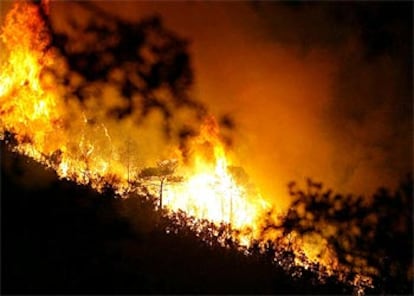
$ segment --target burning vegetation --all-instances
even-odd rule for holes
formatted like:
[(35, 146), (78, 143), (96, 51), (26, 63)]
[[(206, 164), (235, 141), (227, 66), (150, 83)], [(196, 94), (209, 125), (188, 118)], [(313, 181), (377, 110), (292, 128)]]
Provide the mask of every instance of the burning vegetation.
[[(140, 122), (147, 119), (149, 110), (161, 111), (165, 136), (171, 136), (172, 114), (170, 103), (180, 112), (181, 105), (194, 111), (196, 120), (201, 110), (196, 103), (184, 98), (185, 94), (180, 93), (181, 81), (187, 72), (181, 73), (170, 82), (165, 76), (178, 66), (163, 60), (162, 53), (157, 64), (148, 66), (139, 63), (140, 59), (127, 52), (114, 53), (122, 45), (121, 41), (108, 45), (103, 41), (105, 52), (72, 52), (64, 42), (59, 44), (61, 36), (55, 36), (59, 45), (55, 47), (43, 16), (45, 12), (37, 5), (26, 3), (17, 3), (7, 17), (2, 38), (7, 47), (9, 56), (2, 74), (2, 137), (14, 137), (15, 149), (40, 161), (56, 170), (59, 176), (84, 184), (89, 184), (100, 192), (107, 185), (115, 188), (117, 194), (123, 197), (133, 191), (146, 190), (159, 198), (159, 207), (174, 211), (181, 209), (190, 215), (202, 219), (208, 219), (217, 223), (231, 223), (237, 230), (255, 226), (259, 216), (271, 207), (258, 193), (250, 191), (235, 180), (237, 176), (230, 171), (231, 163), (220, 138), (218, 125), (213, 117), (206, 117), (198, 134), (178, 137), (182, 144), (178, 149), (171, 145), (165, 153), (168, 158), (158, 162), (157, 167), (146, 167), (147, 161), (141, 159), (141, 164), (135, 159), (141, 150), (135, 147), (148, 144), (142, 143), (139, 134), (142, 130)], [(126, 109), (101, 107), (107, 114), (94, 114), (95, 108), (87, 105), (106, 98), (94, 87), (103, 83), (112, 75), (111, 71), (130, 71), (126, 64), (132, 67), (131, 71), (145, 81), (134, 81), (130, 73), (118, 74), (127, 76), (116, 89), (121, 90)], [(163, 32), (158, 21), (154, 20), (132, 27), (120, 28), (116, 30), (132, 30), (129, 34), (143, 34), (149, 44), (155, 38), (161, 45), (144, 44), (151, 48), (151, 52), (166, 51), (167, 59), (181, 59), (180, 45), (170, 45), (172, 37)], [(102, 59), (105, 54), (113, 56), (109, 60), (117, 62), (116, 66), (97, 59)], [(136, 109), (136, 104), (143, 104), (143, 108), (126, 119), (122, 118)], [(93, 26), (90, 30), (99, 36), (100, 29)], [(118, 130), (127, 130), (128, 136)], [(161, 73), (152, 73), (160, 68)], [(167, 79), (166, 86), (160, 83)], [(159, 91), (168, 91), (162, 96)], [(146, 73), (139, 68), (147, 68)], [(71, 79), (79, 81), (72, 84)], [(180, 67), (189, 67), (186, 63)]]
[[(374, 282), (384, 274), (402, 280), (402, 291), (406, 291), (412, 278), (412, 264), (406, 264), (412, 256), (412, 244), (403, 235), (412, 232), (412, 193), (411, 180), (394, 195), (382, 190), (375, 196), (370, 204), (362, 204), (362, 199), (334, 195), (329, 191), (323, 191), (321, 185), (308, 181), (308, 191), (295, 190), (293, 183), (289, 191), (293, 202), (287, 213), (281, 213), (275, 204), (270, 203), (253, 184), (222, 136), (217, 121), (202, 104), (190, 97), (188, 91), (193, 79), (186, 41), (164, 28), (159, 18), (150, 18), (138, 23), (129, 23), (97, 10), (93, 5), (78, 3), (87, 17), (71, 19), (69, 33), (56, 32), (48, 17), (48, 3), (16, 2), (7, 15), (1, 33), (1, 39), (4, 45), (1, 58), (0, 89), (0, 136), (13, 150), (30, 157), (55, 171), (59, 178), (90, 186), (99, 192), (111, 192), (114, 197), (125, 198), (136, 196), (153, 201), (153, 206), (170, 221), (164, 228), (167, 233), (176, 233), (187, 227), (209, 245), (218, 243), (224, 247), (234, 246), (244, 254), (267, 253), (270, 261), (283, 267), (293, 275), (299, 277), (308, 270), (318, 275), (319, 281), (334, 276), (337, 280), (354, 285), (357, 292), (374, 287)], [(380, 243), (393, 237), (392, 229), (398, 229), (398, 244), (404, 247), (404, 252), (393, 253), (390, 247), (382, 248)], [(232, 128), (231, 120), (224, 118), (225, 127)], [(389, 202), (394, 204), (393, 210), (386, 209)]]

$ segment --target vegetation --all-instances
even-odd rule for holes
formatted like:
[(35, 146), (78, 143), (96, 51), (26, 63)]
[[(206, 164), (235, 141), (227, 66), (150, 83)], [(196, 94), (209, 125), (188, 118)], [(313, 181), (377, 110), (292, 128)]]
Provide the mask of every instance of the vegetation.
[(139, 177), (145, 179), (157, 178), (159, 181), (159, 209), (162, 209), (163, 203), (162, 205), (163, 191), (166, 181), (173, 182), (182, 182), (182, 177), (173, 175), (177, 167), (178, 163), (176, 160), (164, 160), (157, 162), (157, 167), (151, 167), (145, 168), (139, 173)]
[[(41, 166), (25, 157), (10, 153), (2, 148), (2, 185), (2, 206), (2, 293), (35, 294), (78, 293), (87, 294), (96, 293), (100, 294), (151, 293), (163, 294), (178, 293), (246, 293), (261, 294), (280, 293), (284, 294), (343, 293), (344, 289), (349, 293), (350, 288), (338, 283), (312, 284), (312, 278), (296, 279), (258, 253), (246, 257), (229, 239), (226, 247), (222, 247), (218, 240), (207, 240), (206, 235), (212, 232), (197, 232), (182, 222), (182, 212), (168, 218), (155, 209), (154, 199), (134, 194), (127, 199), (114, 198), (110, 189), (104, 194), (98, 194), (87, 186), (80, 186), (72, 182), (53, 179), (47, 186), (29, 187), (21, 186), (20, 175), (25, 179), (23, 167), (30, 166), (32, 171), (37, 170), (50, 177), (54, 173), (45, 171)], [(217, 239), (225, 234), (225, 225), (218, 228)], [(212, 225), (204, 221), (204, 231)]]
[[(354, 288), (338, 281), (336, 277), (327, 277), (321, 280), (317, 272), (318, 266), (308, 269), (293, 264), (294, 256), (293, 251), (281, 243), (267, 241), (263, 252), (256, 241), (249, 249), (240, 249), (228, 234), (227, 225), (215, 226), (206, 220), (192, 225), (191, 218), (180, 212), (168, 216), (162, 211), (156, 211), (156, 199), (133, 192), (128, 199), (115, 198), (110, 188), (101, 195), (86, 186), (80, 186), (72, 182), (57, 180), (53, 173), (46, 171), (35, 162), (2, 149), (2, 233), (2, 293), (48, 293), (92, 294), (97, 293), (121, 294), (134, 293), (211, 293), (296, 294), (351, 294)], [(315, 183), (308, 183), (313, 192), (301, 193), (292, 187), (292, 193), (298, 200), (283, 222), (286, 232), (306, 230), (319, 231), (323, 228), (322, 219), (341, 224), (360, 211), (353, 208), (359, 203), (350, 203), (348, 212), (342, 220), (329, 212), (327, 202), (322, 198), (324, 190), (315, 188)], [(383, 230), (399, 226), (400, 222), (389, 224), (385, 221), (368, 224), (378, 236), (390, 235), (397, 252), (387, 245), (381, 245), (379, 237), (370, 242), (368, 238), (348, 249), (341, 245), (347, 234), (338, 240), (338, 252), (343, 249), (352, 253), (372, 251), (369, 261), (383, 250), (398, 268), (408, 266), (410, 252), (402, 245), (409, 240), (400, 234)], [(408, 281), (403, 276), (402, 269), (388, 276), (389, 272), (397, 267), (387, 267), (382, 260), (380, 274), (376, 278), (375, 289), (368, 289), (367, 293), (409, 293)], [(375, 205), (378, 217), (390, 217), (399, 209), (400, 215), (408, 215), (409, 208), (403, 210), (394, 199), (402, 196), (399, 190), (394, 196), (380, 190), (379, 200), (362, 207), (367, 211)], [(23, 167), (28, 165), (32, 171), (38, 170), (52, 181), (46, 186), (23, 187), (19, 176), (25, 178)], [(322, 214), (311, 226), (310, 221), (300, 216), (305, 222), (300, 223), (294, 219), (301, 203), (310, 207), (308, 211)], [(388, 197), (394, 200), (393, 208), (387, 207)], [(401, 199), (404, 204), (408, 199)], [(375, 241), (378, 245), (372, 246)]]
[(307, 180), (307, 190), (297, 189), (295, 183), (290, 184), (290, 194), (294, 199), (291, 207), (280, 225), (274, 227), (283, 229), (285, 235), (295, 232), (303, 236), (317, 236), (321, 241), (325, 240), (333, 249), (341, 264), (350, 271), (350, 274), (361, 273), (372, 276), (374, 280), (374, 285), (378, 292), (406, 294), (412, 292), (413, 282), (413, 185), (412, 176), (408, 176), (401, 183), (397, 190), (393, 194), (384, 188), (380, 188), (370, 199), (348, 195), (333, 194), (332, 190), (324, 190), (322, 184)]

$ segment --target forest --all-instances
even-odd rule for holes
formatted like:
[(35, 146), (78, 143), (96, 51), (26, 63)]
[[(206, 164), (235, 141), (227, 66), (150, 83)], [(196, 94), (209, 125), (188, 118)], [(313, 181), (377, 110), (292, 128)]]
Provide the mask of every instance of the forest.
[[(53, 172), (45, 170), (41, 165), (26, 157), (15, 154), (2, 141), (2, 222), (2, 294), (172, 294), (176, 293), (229, 294), (358, 294), (354, 287), (339, 280), (336, 276), (320, 278), (317, 267), (308, 269), (293, 265), (288, 269), (279, 263), (292, 261), (292, 252), (287, 248), (279, 248), (277, 242), (268, 242), (264, 251), (259, 251), (254, 244), (243, 253), (230, 238), (224, 246), (218, 242), (218, 236), (225, 234), (224, 230), (214, 237), (211, 232), (197, 233), (188, 226), (177, 222), (183, 213), (177, 213), (175, 219), (156, 210), (154, 199), (137, 195), (124, 199), (116, 198), (110, 188), (100, 194), (86, 186), (57, 178)], [(412, 183), (408, 178), (394, 195), (384, 189), (379, 190), (370, 206), (360, 206), (361, 200), (350, 202), (351, 197), (330, 194), (322, 189), (320, 185), (309, 180), (307, 193), (296, 188), (294, 184), (290, 184), (290, 194), (296, 199), (280, 225), (273, 225), (269, 222), (268, 227), (283, 227), (285, 235), (294, 230), (300, 233), (323, 233), (323, 221), (340, 225), (338, 236), (326, 237), (335, 247), (340, 259), (357, 273), (359, 266), (348, 259), (361, 256), (380, 272), (374, 276), (373, 287), (364, 289), (366, 294), (412, 294)], [(22, 178), (34, 178), (34, 170), (52, 179), (47, 187), (26, 187), (21, 185)], [(356, 223), (361, 229), (360, 235), (354, 235), (346, 229), (350, 223)], [(313, 220), (303, 216), (299, 208), (302, 203), (313, 216)], [(331, 211), (330, 199), (344, 204), (339, 210)], [(28, 173), (22, 169), (28, 165), (34, 169)], [(377, 216), (374, 224), (370, 218), (373, 213)]]

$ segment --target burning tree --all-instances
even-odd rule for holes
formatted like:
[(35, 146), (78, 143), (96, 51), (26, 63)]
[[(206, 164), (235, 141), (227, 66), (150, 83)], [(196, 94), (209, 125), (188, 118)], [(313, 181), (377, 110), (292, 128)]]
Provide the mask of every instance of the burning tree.
[[(186, 41), (164, 27), (160, 18), (154, 17), (135, 23), (130, 23), (102, 11), (92, 4), (77, 3), (90, 13), (90, 19), (76, 18), (69, 21), (72, 33), (55, 31), (47, 12), (47, 0), (42, 7), (32, 2), (17, 2), (6, 18), (0, 37), (5, 46), (7, 62), (0, 68), (0, 138), (11, 141), (18, 151), (52, 167), (61, 178), (67, 178), (105, 192), (112, 197), (115, 191), (124, 194), (129, 193), (130, 177), (130, 162), (131, 144), (128, 137), (127, 150), (127, 164), (120, 160), (126, 137), (120, 130), (129, 130), (141, 124), (153, 114), (161, 114), (161, 122), (165, 135), (176, 135), (181, 144), (179, 148), (186, 161), (186, 183), (169, 198), (167, 207), (173, 211), (184, 210), (194, 217), (184, 222), (197, 228), (201, 224), (195, 219), (203, 219), (207, 225), (204, 229), (214, 232), (214, 224), (232, 225), (232, 232), (247, 246), (251, 238), (258, 239), (271, 207), (249, 183), (246, 173), (239, 167), (233, 166), (216, 121), (213, 117), (207, 118), (198, 136), (186, 124), (175, 124), (180, 110), (187, 114), (190, 108), (195, 125), (206, 115), (203, 106), (187, 94), (192, 82), (192, 73)], [(295, 201), (279, 227), (287, 237), (312, 238), (315, 245), (329, 246), (335, 253), (335, 259), (353, 273), (367, 273), (374, 276), (388, 274), (395, 285), (407, 290), (406, 271), (412, 282), (412, 241), (409, 236), (412, 232), (412, 180), (395, 195), (383, 190), (378, 192), (370, 205), (363, 205), (361, 199), (334, 195), (329, 191), (322, 191), (322, 185), (309, 181), (307, 191), (295, 190), (292, 185), (291, 194)], [(175, 160), (162, 160), (154, 167), (143, 168), (138, 176), (146, 181), (156, 179), (159, 187), (159, 209), (163, 207), (163, 191), (167, 182), (181, 182), (182, 178), (174, 175), (179, 162)], [(317, 262), (321, 262), (320, 249), (309, 250), (306, 244), (301, 244), (306, 256), (315, 255)], [(289, 256), (284, 256), (284, 265), (295, 264), (289, 244)], [(276, 252), (272, 241), (264, 246), (272, 256)], [(214, 237), (229, 238), (221, 227)], [(227, 119), (223, 124), (230, 128), (233, 124)], [(105, 96), (103, 89), (114, 91)], [(114, 100), (105, 104), (107, 96)], [(136, 137), (145, 144), (145, 139)]]
[(178, 160), (163, 160), (158, 162), (156, 167), (150, 167), (142, 169), (139, 175), (140, 178), (147, 179), (157, 178), (159, 181), (159, 209), (162, 209), (163, 203), (162, 205), (163, 192), (166, 181), (173, 182), (180, 182), (184, 179), (180, 176), (175, 176), (173, 175), (178, 165)]
[[(269, 206), (260, 195), (252, 194), (237, 182), (229, 169), (232, 164), (220, 134), (218, 124), (213, 117), (207, 117), (203, 105), (189, 96), (188, 91), (192, 83), (192, 74), (189, 55), (187, 49), (188, 42), (164, 27), (160, 18), (154, 17), (134, 23), (128, 22), (101, 10), (93, 4), (80, 3), (68, 4), (84, 10), (85, 19), (68, 17), (69, 29), (58, 30), (54, 25), (53, 18), (48, 12), (46, 0), (43, 6), (30, 2), (17, 2), (6, 18), (0, 37), (6, 48), (6, 63), (1, 65), (0, 82), (0, 114), (0, 139), (8, 132), (16, 136), (15, 150), (31, 157), (53, 168), (59, 176), (100, 190), (108, 183), (112, 184), (118, 194), (125, 196), (131, 191), (130, 180), (131, 161), (141, 168), (147, 163), (143, 160), (130, 160), (130, 154), (151, 158), (160, 150), (144, 144), (155, 138), (165, 144), (175, 133), (179, 145), (173, 154), (184, 166), (185, 182), (168, 192), (168, 208), (173, 211), (182, 209), (194, 217), (211, 220), (215, 223), (230, 223), (239, 229), (259, 227), (258, 218)], [(182, 179), (173, 175), (177, 162), (161, 162), (155, 167), (142, 170), (140, 177), (144, 179), (158, 179), (160, 186), (160, 207), (163, 203), (163, 191), (166, 181), (177, 182)], [(125, 148), (126, 135), (120, 130), (132, 131)], [(132, 191), (138, 190), (140, 184), (134, 182)], [(201, 120), (206, 122), (201, 126), (197, 126)], [(226, 126), (232, 126), (227, 119)]]

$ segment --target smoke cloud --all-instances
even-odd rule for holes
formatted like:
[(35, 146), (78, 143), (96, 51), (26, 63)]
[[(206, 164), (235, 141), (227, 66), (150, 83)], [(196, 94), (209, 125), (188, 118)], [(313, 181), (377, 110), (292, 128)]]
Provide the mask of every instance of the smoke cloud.
[[(362, 194), (372, 193), (379, 186), (394, 187), (404, 174), (412, 170), (412, 163), (412, 4), (408, 2), (394, 3), (302, 3), (258, 2), (160, 2), (127, 1), (123, 2), (93, 2), (93, 6), (126, 22), (135, 22), (158, 15), (165, 26), (189, 42), (188, 46), (194, 78), (189, 98), (222, 120), (222, 132), (229, 141), (235, 157), (268, 199), (276, 200), (282, 207), (287, 205), (286, 184), (291, 180), (300, 181), (309, 176), (341, 191)], [(166, 143), (162, 134), (156, 136), (163, 124), (165, 114), (153, 111), (141, 125), (145, 126), (136, 137), (141, 137), (148, 145), (139, 148), (144, 158), (148, 155), (155, 157)], [(68, 11), (82, 22), (82, 17), (74, 12), (78, 4), (54, 1), (51, 6), (52, 25), (65, 31)], [(185, 111), (173, 124), (189, 122)], [(113, 104), (112, 98), (119, 96), (109, 91), (105, 97)]]
[[(162, 16), (166, 25), (192, 41), (190, 48), (195, 72), (194, 96), (203, 101), (215, 115), (227, 114), (233, 118), (236, 129), (232, 131), (234, 150), (248, 171), (270, 197), (283, 194), (286, 182), (293, 179), (300, 180), (309, 175), (343, 191), (368, 194), (380, 186), (393, 186), (412, 166), (412, 100), (411, 96), (412, 34), (412, 3), (300, 3), (294, 4), (272, 3), (168, 3), (158, 4), (139, 2), (115, 6), (101, 3), (104, 9), (110, 9), (130, 20), (157, 13)], [(133, 9), (126, 9), (126, 5), (132, 5)]]

